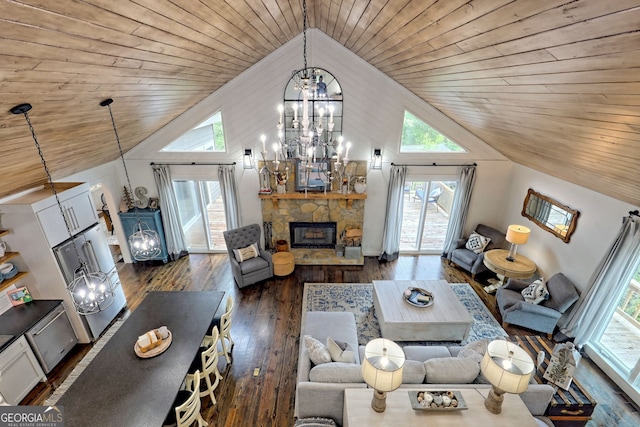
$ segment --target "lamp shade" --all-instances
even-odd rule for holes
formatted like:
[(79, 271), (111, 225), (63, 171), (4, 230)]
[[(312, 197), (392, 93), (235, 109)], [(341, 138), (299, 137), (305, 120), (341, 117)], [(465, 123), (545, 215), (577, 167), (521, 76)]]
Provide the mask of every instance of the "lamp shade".
[(489, 343), (487, 350), (481, 362), (481, 371), (487, 380), (495, 387), (505, 392), (517, 394), (521, 393), (527, 390), (530, 379), (534, 371), (534, 363), (530, 356), (521, 348), (515, 344), (504, 340), (496, 340)]
[(397, 389), (402, 383), (402, 375), (405, 356), (402, 348), (392, 341), (382, 338), (371, 340), (365, 347), (365, 354), (361, 369), (364, 381), (371, 387), (380, 392), (388, 392)]
[(506, 240), (512, 244), (521, 245), (526, 244), (530, 233), (530, 229), (524, 226), (518, 225), (509, 225), (506, 235)]

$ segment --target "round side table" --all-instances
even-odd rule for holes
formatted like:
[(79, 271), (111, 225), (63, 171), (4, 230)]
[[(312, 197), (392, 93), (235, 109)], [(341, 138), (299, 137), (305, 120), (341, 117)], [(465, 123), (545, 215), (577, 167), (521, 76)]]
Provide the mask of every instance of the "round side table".
[(290, 252), (277, 252), (272, 255), (272, 259), (274, 270), (274, 276), (286, 276), (290, 274), (294, 271), (295, 266), (294, 255)]
[(523, 255), (517, 254), (514, 261), (507, 261), (507, 257), (510, 251), (501, 249), (495, 249), (486, 252), (483, 261), (486, 267), (498, 275), (500, 281), (495, 285), (486, 286), (484, 289), (487, 293), (492, 293), (505, 283), (505, 279), (509, 277), (520, 279), (528, 278), (534, 275), (537, 268), (535, 263)]

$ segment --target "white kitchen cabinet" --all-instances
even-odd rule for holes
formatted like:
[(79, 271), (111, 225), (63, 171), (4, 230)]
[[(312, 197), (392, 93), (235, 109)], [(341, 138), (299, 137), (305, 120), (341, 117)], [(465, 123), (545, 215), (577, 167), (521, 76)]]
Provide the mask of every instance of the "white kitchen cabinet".
[(99, 221), (98, 220), (97, 214), (91, 199), (91, 195), (88, 191), (83, 193), (69, 198), (64, 198), (70, 196), (65, 193), (59, 194), (63, 216), (61, 214), (60, 208), (57, 204), (54, 197), (50, 201), (55, 204), (37, 212), (38, 219), (50, 245), (52, 247), (70, 238), (65, 221), (72, 235), (74, 235)]
[(0, 393), (6, 402), (11, 405), (18, 405), (21, 401), (31, 390), (38, 382), (47, 380), (42, 369), (28, 343), (25, 337), (22, 336), (0, 353)]

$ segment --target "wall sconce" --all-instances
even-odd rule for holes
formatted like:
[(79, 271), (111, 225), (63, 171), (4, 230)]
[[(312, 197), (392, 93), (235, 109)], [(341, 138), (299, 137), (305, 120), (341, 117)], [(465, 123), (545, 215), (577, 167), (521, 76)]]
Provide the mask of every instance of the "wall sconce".
[(378, 169), (378, 170), (382, 169), (382, 160), (381, 149), (377, 148), (373, 150), (373, 156), (372, 169)]
[(244, 150), (243, 161), (243, 165), (244, 169), (253, 169), (253, 162), (252, 149), (246, 149)]

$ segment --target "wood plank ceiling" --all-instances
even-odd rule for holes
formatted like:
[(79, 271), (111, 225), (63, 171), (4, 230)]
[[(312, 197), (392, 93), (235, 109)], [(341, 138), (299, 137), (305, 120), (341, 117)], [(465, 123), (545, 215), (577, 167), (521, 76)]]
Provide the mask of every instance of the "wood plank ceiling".
[[(515, 162), (640, 206), (640, 0), (477, 0), (307, 0), (310, 27), (321, 30), (437, 108)], [(7, 113), (12, 106), (24, 102), (33, 103), (32, 120), (55, 179), (115, 159), (117, 151), (107, 112), (97, 104), (108, 96), (117, 99), (117, 125), (126, 151), (302, 31), (302, 6), (299, 0), (0, 0), (0, 110), (7, 112), (0, 121), (1, 197), (46, 180), (23, 117)]]

